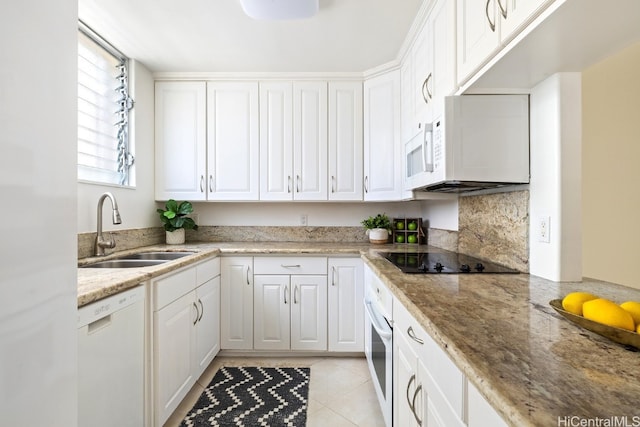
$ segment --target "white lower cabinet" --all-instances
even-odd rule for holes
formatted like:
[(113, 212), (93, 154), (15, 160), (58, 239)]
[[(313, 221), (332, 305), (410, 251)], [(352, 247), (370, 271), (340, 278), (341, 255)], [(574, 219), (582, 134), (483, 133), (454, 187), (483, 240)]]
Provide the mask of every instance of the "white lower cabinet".
[(215, 258), (162, 277), (152, 280), (151, 287), (153, 306), (153, 386), (154, 426), (161, 426), (173, 412), (220, 349), (219, 330), (220, 296), (220, 259)]
[(363, 294), (364, 283), (363, 276), (363, 261), (359, 258), (328, 258), (328, 351), (349, 351), (360, 352), (364, 351), (364, 317)]
[(461, 427), (465, 426), (464, 418), (465, 392), (465, 378), (463, 374), (410, 314), (399, 304), (394, 304), (394, 425), (403, 426), (424, 426)]
[(249, 350), (253, 348), (253, 300), (254, 296), (253, 285), (253, 257), (233, 257), (222, 257), (221, 263), (221, 349), (240, 350)]
[(265, 257), (254, 259), (254, 350), (327, 350), (327, 294), (326, 257)]
[(486, 400), (469, 380), (467, 383), (467, 413), (468, 427), (482, 427), (486, 426), (499, 427), (507, 427), (506, 423), (496, 411)]

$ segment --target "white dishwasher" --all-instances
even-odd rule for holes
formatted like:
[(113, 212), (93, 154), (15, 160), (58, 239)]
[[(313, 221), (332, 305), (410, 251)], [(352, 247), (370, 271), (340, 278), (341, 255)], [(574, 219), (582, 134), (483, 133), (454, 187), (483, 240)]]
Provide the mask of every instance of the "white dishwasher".
[(139, 427), (144, 425), (144, 304), (145, 296), (144, 285), (106, 298), (78, 309), (78, 427), (85, 427), (128, 427)]

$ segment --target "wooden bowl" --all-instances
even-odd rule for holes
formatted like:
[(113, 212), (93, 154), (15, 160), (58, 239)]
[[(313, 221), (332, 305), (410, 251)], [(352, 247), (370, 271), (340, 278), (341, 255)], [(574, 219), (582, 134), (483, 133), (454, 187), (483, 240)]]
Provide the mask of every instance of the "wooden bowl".
[(623, 329), (610, 326), (599, 323), (574, 314), (564, 310), (562, 306), (562, 299), (554, 299), (548, 303), (560, 314), (572, 322), (590, 331), (607, 338), (617, 343), (634, 347), (635, 348), (640, 349), (640, 334)]

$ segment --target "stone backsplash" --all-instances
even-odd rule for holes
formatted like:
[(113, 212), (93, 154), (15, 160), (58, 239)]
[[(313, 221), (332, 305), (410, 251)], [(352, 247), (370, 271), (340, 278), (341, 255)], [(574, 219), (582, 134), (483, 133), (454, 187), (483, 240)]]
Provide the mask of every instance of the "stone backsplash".
[(459, 197), (459, 217), (458, 252), (493, 261), (525, 272), (529, 272), (529, 190), (473, 196)]
[(242, 242), (246, 241), (279, 242), (349, 242), (354, 243), (369, 242), (362, 226), (350, 227), (312, 226), (306, 227), (272, 226), (200, 226), (197, 231), (188, 230), (186, 236), (187, 241), (218, 242)]
[[(109, 232), (116, 241), (116, 247), (113, 249), (106, 249), (107, 253), (137, 248), (138, 247), (160, 244), (165, 243), (165, 232), (163, 228), (159, 227), (153, 227), (153, 228), (133, 229), (118, 230)], [(95, 232), (78, 234), (78, 259), (93, 256), (96, 234)]]

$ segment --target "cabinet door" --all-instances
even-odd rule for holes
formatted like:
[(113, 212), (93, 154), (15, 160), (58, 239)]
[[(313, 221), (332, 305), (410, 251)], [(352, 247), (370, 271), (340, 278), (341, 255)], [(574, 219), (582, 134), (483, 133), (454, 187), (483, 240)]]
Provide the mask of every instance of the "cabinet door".
[(364, 200), (400, 200), (402, 196), (401, 191), (402, 177), (400, 135), (400, 106), (399, 97), (400, 77), (398, 69), (364, 82)]
[(487, 61), (491, 54), (498, 49), (500, 40), (499, 29), (500, 22), (498, 18), (496, 0), (479, 1), (475, 0), (457, 0), (457, 64), (458, 84), (463, 84), (472, 73)]
[(496, 411), (486, 400), (472, 383), (468, 381), (467, 384), (467, 409), (468, 427), (482, 427), (487, 426), (502, 427), (506, 427), (507, 425), (500, 415)]
[(253, 349), (253, 259), (249, 257), (222, 257), (221, 262), (221, 349)]
[(262, 350), (288, 350), (290, 346), (290, 307), (291, 303), (290, 276), (286, 275), (255, 275), (254, 302), (254, 348)]
[(293, 83), (293, 115), (294, 171), (294, 200), (327, 200), (327, 152), (328, 148), (327, 131), (327, 82)]
[(417, 127), (418, 123), (431, 121), (431, 100), (429, 97), (429, 89), (433, 84), (433, 42), (431, 32), (427, 22), (425, 26), (415, 39), (411, 52), (413, 67), (414, 114), (413, 121), (414, 125), (413, 128), (417, 131)]
[(432, 76), (427, 85), (427, 90), (430, 97), (431, 113), (433, 118), (438, 117), (443, 110), (444, 104), (444, 97), (452, 94), (456, 87), (456, 78), (455, 71), (456, 57), (455, 53), (456, 45), (456, 37), (455, 30), (456, 26), (455, 3), (450, 0), (439, 0), (430, 13), (427, 26), (429, 35), (432, 41), (432, 61), (431, 70)]
[(406, 56), (400, 70), (401, 78), (401, 136), (402, 134), (401, 140), (403, 144), (410, 139), (418, 131), (414, 131), (415, 109), (415, 90), (413, 70), (413, 57), (410, 52)]
[(195, 355), (196, 379), (202, 373), (214, 358), (220, 349), (220, 278), (219, 276), (212, 279), (200, 286), (196, 290), (196, 303), (198, 310), (198, 320), (196, 324), (196, 351)]
[(209, 200), (259, 200), (259, 177), (258, 173), (259, 157), (258, 82), (207, 82), (207, 159), (208, 171), (207, 184)]
[(393, 340), (394, 350), (394, 375), (393, 414), (394, 420), (393, 425), (406, 427), (419, 426), (418, 420), (422, 420), (422, 413), (414, 413), (414, 406), (418, 412), (422, 412), (423, 402), (423, 392), (418, 383), (419, 379), (417, 376), (417, 356), (409, 344), (405, 335), (396, 328), (394, 328), (394, 336)]
[(360, 258), (330, 258), (329, 262), (328, 309), (328, 351), (364, 351), (364, 322), (363, 293), (363, 264)]
[(155, 196), (156, 200), (180, 199), (185, 200), (206, 200), (205, 182), (206, 178), (206, 84), (202, 82), (156, 82), (155, 87)]
[(329, 87), (329, 123), (329, 162), (328, 166), (329, 180), (329, 200), (363, 200), (363, 138), (362, 123), (363, 117), (362, 82), (330, 82)]
[(499, 0), (498, 8), (499, 7), (501, 22), (501, 39), (503, 43), (509, 42), (519, 31), (539, 14), (544, 8), (550, 4), (553, 0)]
[(292, 200), (293, 192), (293, 84), (286, 82), (260, 83), (260, 200)]
[(291, 345), (291, 350), (327, 350), (327, 275), (313, 276), (291, 276)]
[(154, 313), (154, 338), (153, 342), (155, 402), (155, 425), (162, 425), (173, 412), (185, 396), (195, 382), (193, 363), (195, 351), (195, 331), (194, 324), (198, 318), (195, 303), (195, 291), (192, 291), (160, 310)]

